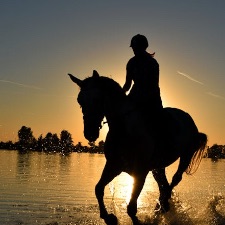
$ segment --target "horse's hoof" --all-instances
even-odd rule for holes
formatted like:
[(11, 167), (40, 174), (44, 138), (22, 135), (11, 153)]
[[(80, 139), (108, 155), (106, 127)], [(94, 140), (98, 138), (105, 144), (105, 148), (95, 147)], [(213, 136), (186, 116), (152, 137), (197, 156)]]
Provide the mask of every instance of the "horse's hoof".
[(130, 204), (132, 203), (130, 203), (127, 207), (127, 211), (128, 215), (132, 218), (133, 216), (134, 218), (137, 212), (137, 204), (135, 203)]
[(131, 217), (133, 224), (134, 225), (139, 225), (143, 224), (136, 216), (132, 216), (134, 217)]
[(108, 214), (106, 218), (104, 220), (107, 225), (117, 225), (118, 223), (117, 217), (113, 214)]
[(162, 204), (158, 203), (156, 204), (155, 209), (156, 212), (166, 213), (167, 212), (171, 209), (170, 208), (169, 202), (163, 202), (165, 203), (160, 203)]
[(158, 203), (157, 203), (154, 210), (157, 212), (159, 212), (161, 209), (161, 205)]
[(166, 202), (162, 204), (161, 211), (164, 213), (168, 212), (170, 210), (170, 206), (169, 202)]

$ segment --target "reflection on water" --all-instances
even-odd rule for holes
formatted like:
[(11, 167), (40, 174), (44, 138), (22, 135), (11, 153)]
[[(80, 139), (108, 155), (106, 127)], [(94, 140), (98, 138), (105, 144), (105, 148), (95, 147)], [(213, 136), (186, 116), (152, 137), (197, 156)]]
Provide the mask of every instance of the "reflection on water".
[[(1, 162), (0, 167), (0, 191), (1, 195), (0, 204), (0, 224), (45, 224), (49, 221), (71, 221), (75, 217), (80, 217), (80, 210), (89, 214), (95, 212), (96, 216), (91, 218), (98, 218), (98, 209), (94, 194), (94, 186), (98, 180), (100, 175), (101, 169), (100, 165), (104, 165), (105, 160), (103, 155), (79, 154), (64, 155), (56, 154), (49, 155), (37, 152), (33, 153), (21, 154), (16, 151), (0, 151)], [(62, 214), (66, 211), (68, 215)]]
[[(51, 154), (38, 153), (38, 152), (22, 154), (16, 151), (6, 151), (0, 150), (0, 156), (1, 160), (0, 167), (0, 225), (37, 224), (51, 225), (82, 224), (104, 224), (99, 217), (98, 205), (94, 193), (94, 187), (100, 177), (105, 161), (104, 155), (79, 153), (73, 153), (69, 155)], [(224, 200), (225, 192), (225, 180), (224, 176), (225, 166), (225, 160), (220, 160), (213, 162), (205, 158), (201, 164), (199, 170), (192, 176), (184, 176), (183, 180), (175, 190), (174, 196), (171, 201), (171, 211), (163, 215), (154, 213), (154, 209), (158, 196), (158, 187), (151, 174), (148, 174), (144, 188), (138, 200), (138, 218), (146, 225), (162, 224), (185, 225), (196, 224), (205, 225), (210, 224), (220, 225), (225, 224), (225, 204)], [(133, 224), (126, 213), (126, 208), (131, 194), (133, 179), (128, 175), (123, 173), (113, 180), (106, 188), (105, 197), (107, 208), (112, 212), (116, 214), (119, 219), (120, 224)], [(170, 180), (177, 167), (177, 162), (167, 169), (167, 174)]]

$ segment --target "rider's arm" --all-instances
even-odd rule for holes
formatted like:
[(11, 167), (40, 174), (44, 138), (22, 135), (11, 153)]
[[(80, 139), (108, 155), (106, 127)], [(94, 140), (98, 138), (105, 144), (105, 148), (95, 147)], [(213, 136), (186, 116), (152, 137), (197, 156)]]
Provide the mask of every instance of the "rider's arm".
[(130, 63), (128, 62), (126, 70), (126, 76), (125, 83), (123, 87), (123, 90), (126, 92), (129, 90), (132, 84), (132, 75), (130, 67)]
[(126, 93), (130, 88), (132, 83), (132, 81), (131, 77), (128, 72), (127, 73), (125, 83), (123, 87), (123, 89)]

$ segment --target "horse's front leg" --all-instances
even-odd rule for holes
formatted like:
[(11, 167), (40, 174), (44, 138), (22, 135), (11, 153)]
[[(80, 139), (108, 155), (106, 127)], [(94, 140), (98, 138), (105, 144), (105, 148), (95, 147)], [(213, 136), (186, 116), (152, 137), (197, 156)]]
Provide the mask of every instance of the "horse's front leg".
[(103, 171), (100, 179), (95, 188), (95, 191), (96, 197), (98, 201), (100, 212), (100, 217), (105, 220), (106, 224), (117, 224), (117, 217), (112, 214), (108, 214), (104, 202), (104, 189), (106, 185), (110, 182), (118, 175), (122, 172), (119, 168), (116, 168), (116, 164), (110, 163), (107, 161)]
[(135, 217), (135, 216), (137, 212), (137, 200), (141, 192), (145, 182), (146, 177), (148, 173), (149, 172), (145, 172), (137, 175), (132, 176), (134, 177), (134, 181), (133, 188), (130, 201), (127, 207), (127, 211), (128, 215), (132, 218)]

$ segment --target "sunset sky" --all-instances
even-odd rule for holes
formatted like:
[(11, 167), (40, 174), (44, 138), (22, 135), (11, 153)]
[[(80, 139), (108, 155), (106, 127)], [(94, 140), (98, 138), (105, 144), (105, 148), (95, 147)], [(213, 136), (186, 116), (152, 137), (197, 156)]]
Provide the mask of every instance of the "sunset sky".
[[(71, 73), (83, 79), (91, 75), (94, 69), (98, 71), (100, 75), (111, 77), (123, 86), (125, 79), (125, 70), (127, 62), (134, 54), (129, 46), (131, 37), (139, 33), (145, 35), (149, 41), (148, 52), (156, 52), (155, 57), (160, 65), (160, 85), (162, 98), (164, 106), (175, 107), (185, 110), (193, 117), (200, 131), (206, 133), (209, 139), (208, 145), (219, 144), (225, 144), (225, 24), (225, 0), (191, 0), (187, 1), (173, 0), (169, 1), (161, 0), (154, 1), (150, 0), (120, 0), (108, 1), (98, 0), (94, 1), (80, 0), (26, 0), (20, 1), (2, 0), (0, 4), (0, 65), (0, 141), (17, 140), (17, 131), (24, 125), (32, 128), (35, 138), (42, 134), (44, 137), (48, 131), (59, 134), (63, 128), (71, 133), (75, 144), (80, 141), (84, 144), (88, 144), (83, 135), (83, 124), (81, 110), (76, 100), (79, 88), (72, 83), (66, 73)], [(107, 125), (105, 125), (97, 142), (104, 139), (107, 129)]]

